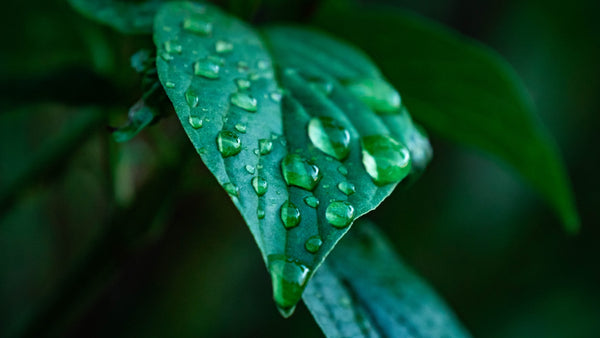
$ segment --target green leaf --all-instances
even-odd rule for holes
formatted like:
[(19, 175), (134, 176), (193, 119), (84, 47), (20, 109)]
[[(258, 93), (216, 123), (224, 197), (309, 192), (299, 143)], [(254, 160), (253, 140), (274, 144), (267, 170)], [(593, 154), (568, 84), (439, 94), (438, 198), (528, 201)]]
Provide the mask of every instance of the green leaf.
[(418, 276), (397, 256), (389, 242), (377, 228), (368, 222), (358, 222), (353, 232), (339, 244), (337, 249), (322, 266), (307, 286), (303, 299), (308, 308), (327, 337), (470, 337), (468, 333), (458, 321), (452, 312), (429, 285)]
[(410, 152), (404, 145), (392, 138), (398, 131), (389, 129), (381, 118), (335, 79), (325, 74), (316, 77), (310, 70), (285, 68), (286, 60), (274, 60), (256, 31), (242, 22), (209, 5), (204, 6), (187, 2), (175, 2), (163, 6), (156, 17), (154, 38), (157, 49), (157, 66), (159, 77), (187, 134), (204, 162), (230, 196), (253, 234), (272, 277), (274, 298), (283, 315), (289, 316), (300, 298), (306, 283), (337, 242), (348, 230), (353, 220), (376, 207), (411, 170)]
[(419, 122), (423, 123), (427, 129), (456, 142), (482, 149), (511, 165), (527, 179), (533, 186), (557, 211), (568, 230), (575, 231), (579, 228), (579, 220), (566, 172), (556, 148), (546, 131), (534, 114), (534, 108), (523, 84), (514, 71), (498, 54), (480, 44), (425, 19), (406, 14), (396, 9), (370, 6), (357, 6), (339, 7), (335, 5), (324, 5), (314, 19), (319, 26), (348, 39), (370, 53), (401, 93), (406, 104)]
[(69, 0), (71, 5), (82, 14), (91, 19), (110, 26), (115, 29), (123, 33), (130, 34), (151, 34), (153, 26), (154, 17), (158, 9), (165, 0), (130, 1), (106, 0)]

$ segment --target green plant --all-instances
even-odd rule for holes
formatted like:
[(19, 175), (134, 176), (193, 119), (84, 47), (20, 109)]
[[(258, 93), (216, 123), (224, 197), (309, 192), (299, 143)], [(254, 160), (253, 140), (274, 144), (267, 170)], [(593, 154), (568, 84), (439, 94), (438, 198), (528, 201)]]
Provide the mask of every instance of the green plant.
[[(396, 257), (380, 233), (369, 223), (357, 225), (351, 238), (336, 246), (356, 219), (375, 208), (399, 185), (404, 189), (422, 173), (433, 155), (425, 132), (413, 122), (408, 110), (430, 131), (491, 153), (516, 168), (556, 209), (568, 231), (577, 231), (579, 223), (563, 166), (543, 127), (536, 121), (525, 89), (509, 67), (493, 52), (429, 22), (411, 16), (331, 2), (321, 5), (312, 22), (331, 33), (345, 34), (371, 54), (385, 70), (385, 76), (363, 52), (323, 32), (297, 26), (252, 26), (208, 3), (154, 1), (136, 2), (71, 0), (72, 4), (86, 15), (128, 34), (152, 35), (156, 49), (139, 51), (131, 59), (132, 65), (142, 76), (143, 96), (129, 112), (129, 124), (112, 132), (116, 141), (126, 141), (170, 112), (172, 107), (201, 159), (232, 199), (255, 238), (272, 279), (273, 296), (282, 315), (289, 316), (302, 297), (327, 336), (374, 335), (468, 336), (439, 298)], [(386, 36), (385, 26), (396, 26), (400, 35)], [(240, 14), (251, 12), (240, 2), (232, 1), (232, 8), (241, 8)]]

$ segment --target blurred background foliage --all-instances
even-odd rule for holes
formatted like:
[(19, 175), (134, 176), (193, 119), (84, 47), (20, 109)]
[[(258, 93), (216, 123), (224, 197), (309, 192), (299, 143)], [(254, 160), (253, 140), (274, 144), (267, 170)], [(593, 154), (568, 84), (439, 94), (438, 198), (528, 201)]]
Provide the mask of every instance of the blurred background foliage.
[[(141, 47), (153, 48), (150, 39), (122, 35), (82, 17), (61, 0), (6, 1), (0, 13), (2, 48), (0, 55), (0, 324), (0, 337), (42, 333), (78, 337), (125, 336), (129, 337), (202, 336), (237, 337), (320, 336), (321, 332), (304, 306), (289, 320), (281, 319), (271, 299), (270, 283), (259, 253), (238, 212), (203, 165), (174, 117), (167, 117), (126, 144), (115, 144), (106, 127), (125, 124), (127, 108), (140, 97), (139, 76), (129, 66), (129, 57)], [(600, 158), (596, 140), (600, 108), (600, 27), (596, 17), (600, 3), (594, 0), (551, 2), (536, 0), (423, 0), (376, 1), (408, 10), (441, 22), (498, 50), (515, 68), (527, 84), (542, 120), (555, 138), (568, 167), (582, 220), (582, 229), (577, 237), (565, 235), (556, 216), (515, 173), (480, 152), (462, 148), (431, 135), (436, 156), (421, 180), (407, 191), (397, 191), (370, 215), (392, 239), (399, 253), (443, 295), (469, 330), (477, 337), (597, 337), (600, 332), (599, 205), (600, 178), (596, 173)], [(266, 1), (259, 7), (232, 0), (238, 13), (252, 13), (256, 21), (289, 20), (306, 23), (314, 13), (317, 1)]]

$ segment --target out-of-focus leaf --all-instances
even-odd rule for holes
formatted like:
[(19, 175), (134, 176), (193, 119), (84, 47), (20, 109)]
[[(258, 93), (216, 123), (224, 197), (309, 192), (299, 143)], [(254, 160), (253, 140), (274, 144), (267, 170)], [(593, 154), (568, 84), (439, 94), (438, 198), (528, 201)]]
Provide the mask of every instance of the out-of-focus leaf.
[(522, 82), (508, 64), (493, 51), (448, 29), (424, 19), (404, 13), (396, 9), (367, 6), (339, 6), (331, 2), (321, 8), (314, 21), (317, 25), (348, 39), (370, 53), (403, 96), (404, 101), (416, 118), (429, 130), (454, 141), (479, 148), (510, 164), (528, 180), (533, 186), (558, 212), (566, 228), (575, 232), (579, 226), (579, 220), (566, 172), (556, 148), (546, 131), (534, 114), (534, 108)]
[(110, 26), (123, 33), (132, 34), (151, 34), (155, 14), (164, 1), (160, 0), (134, 1), (102, 0), (69, 0), (72, 6), (81, 13), (89, 18)]
[[(256, 32), (245, 24), (213, 7), (178, 1), (163, 6), (156, 16), (154, 38), (157, 49), (157, 67), (160, 80), (176, 111), (185, 130), (204, 162), (231, 197), (252, 232), (271, 274), (275, 301), (284, 315), (289, 315), (300, 298), (307, 281), (356, 218), (375, 208), (411, 170), (410, 152), (407, 147), (392, 138), (395, 134), (378, 115), (336, 79), (326, 74), (314, 74), (308, 69), (286, 68), (287, 60), (274, 60)], [(276, 80), (274, 63), (280, 65)], [(332, 54), (330, 63), (339, 62)]]
[(470, 337), (458, 321), (452, 312), (433, 290), (398, 257), (385, 237), (375, 226), (367, 222), (357, 222), (352, 233), (343, 240), (329, 258), (320, 268), (308, 285), (302, 298), (327, 337)]

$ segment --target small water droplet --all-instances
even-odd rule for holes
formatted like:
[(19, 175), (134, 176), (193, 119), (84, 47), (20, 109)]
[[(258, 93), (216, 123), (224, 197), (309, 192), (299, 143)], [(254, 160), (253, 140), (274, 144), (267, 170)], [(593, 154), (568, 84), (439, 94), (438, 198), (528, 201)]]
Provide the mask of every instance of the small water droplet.
[(164, 44), (164, 48), (167, 53), (172, 54), (181, 54), (182, 52), (182, 45), (175, 41), (171, 41), (173, 40), (169, 41), (166, 41)]
[(210, 79), (215, 79), (219, 78), (220, 66), (218, 63), (213, 60), (206, 58), (194, 63), (194, 75), (201, 76)]
[(316, 197), (311, 195), (304, 198), (304, 201), (309, 207), (316, 208), (319, 206), (319, 199)]
[(215, 44), (215, 51), (220, 54), (233, 52), (234, 46), (231, 42), (224, 40), (217, 40)]
[(315, 253), (319, 250), (323, 243), (322, 239), (318, 234), (307, 239), (305, 243), (305, 249), (309, 252), (314, 254)]
[(199, 97), (195, 90), (193, 88), (189, 88), (185, 93), (185, 98), (188, 105), (193, 108), (198, 106), (199, 101)]
[(260, 155), (265, 155), (270, 153), (272, 149), (272, 141), (268, 139), (260, 139), (259, 142), (259, 151)]
[(242, 133), (246, 133), (247, 128), (246, 125), (239, 123), (235, 125), (235, 129), (239, 132)]
[(291, 202), (287, 200), (281, 207), (280, 211), (281, 219), (285, 228), (288, 229), (295, 227), (300, 223), (301, 217), (299, 209)]
[(254, 174), (255, 172), (255, 167), (251, 165), (246, 165), (245, 167), (246, 171), (250, 174)]
[(244, 61), (239, 61), (237, 64), (238, 73), (239, 72), (247, 72), (249, 68), (248, 63)]
[(172, 55), (165, 51), (159, 52), (162, 59), (168, 62), (173, 60), (175, 58)]
[(332, 82), (322, 79), (318, 78), (320, 79), (313, 79), (310, 84), (310, 87), (317, 91), (321, 92), (323, 95), (328, 96), (332, 93), (334, 88), (334, 84)]
[(230, 98), (230, 102), (234, 105), (245, 110), (249, 112), (256, 112), (257, 110), (257, 100), (248, 94), (246, 93), (236, 92), (238, 93), (233, 93)]
[(189, 17), (183, 20), (183, 28), (186, 30), (199, 35), (206, 36), (210, 35), (213, 29), (213, 25), (211, 22), (207, 21), (200, 17)]
[(168, 81), (166, 82), (165, 83), (165, 87), (171, 89), (176, 87), (174, 86), (176, 86), (174, 82)]
[(257, 210), (257, 218), (260, 219), (264, 219), (265, 217), (265, 210), (261, 207), (260, 206)]
[(235, 80), (238, 90), (243, 91), (249, 89), (251, 86), (251, 82), (248, 80), (243, 78), (239, 78)]
[(263, 70), (268, 68), (269, 64), (269, 62), (264, 60), (261, 60), (257, 62), (257, 66), (259, 70), (260, 69)]
[(266, 193), (268, 188), (268, 184), (266, 180), (259, 176), (256, 176), (252, 178), (251, 183), (255, 191), (258, 196), (262, 196)]
[(348, 175), (348, 171), (346, 167), (342, 165), (341, 164), (338, 168), (338, 172), (343, 175), (345, 176)]
[(304, 289), (311, 273), (310, 269), (300, 262), (286, 257), (282, 255), (268, 255), (268, 267), (271, 275), (273, 291), (273, 297), (280, 313), (286, 318), (292, 315), (296, 305), (301, 298)]
[(321, 177), (320, 170), (316, 165), (308, 163), (304, 158), (297, 154), (288, 154), (281, 162), (282, 173), (287, 184), (297, 186), (309, 190), (313, 190), (318, 183)]
[(308, 134), (311, 141), (315, 146), (326, 154), (340, 160), (344, 159), (349, 154), (350, 136), (349, 131), (338, 121), (329, 117), (316, 117), (311, 119), (308, 125)]
[(188, 120), (189, 123), (191, 127), (195, 129), (199, 129), (202, 128), (203, 124), (203, 120), (201, 118), (194, 116), (190, 116)]
[(388, 83), (384, 79), (369, 78), (351, 82), (345, 86), (347, 89), (372, 109), (378, 113), (383, 114), (395, 114), (400, 112), (401, 102), (401, 98), (398, 92)]
[(217, 138), (217, 146), (219, 151), (223, 157), (227, 157), (232, 156), (238, 154), (241, 150), (241, 140), (235, 132), (229, 131), (219, 131)]
[(335, 227), (339, 228), (343, 228), (349, 225), (352, 221), (354, 217), (354, 207), (347, 202), (343, 201), (334, 201), (329, 204), (326, 210), (326, 218), (329, 223)]
[(229, 195), (237, 197), (239, 196), (239, 188), (234, 184), (230, 182), (223, 184), (223, 187)]
[(390, 136), (384, 135), (374, 135), (361, 138), (362, 156), (362, 160), (364, 168), (371, 177), (376, 185), (382, 185), (399, 182), (408, 175), (411, 169), (411, 160), (409, 151), (405, 146), (394, 139)]
[(340, 182), (338, 185), (338, 189), (343, 193), (349, 196), (350, 195), (354, 194), (356, 191), (354, 184), (344, 181), (345, 182)]
[(271, 99), (272, 100), (277, 103), (281, 102), (282, 98), (282, 94), (279, 92), (273, 92), (269, 95)]

